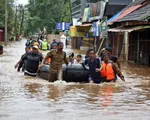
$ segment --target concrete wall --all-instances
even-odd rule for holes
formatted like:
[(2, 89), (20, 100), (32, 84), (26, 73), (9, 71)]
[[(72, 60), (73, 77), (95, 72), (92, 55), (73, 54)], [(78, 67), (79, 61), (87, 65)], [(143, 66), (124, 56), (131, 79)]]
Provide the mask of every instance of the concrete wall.
[(52, 42), (54, 38), (58, 41), (60, 41), (60, 35), (53, 34), (49, 34), (48, 33), (47, 38), (48, 43), (52, 43)]

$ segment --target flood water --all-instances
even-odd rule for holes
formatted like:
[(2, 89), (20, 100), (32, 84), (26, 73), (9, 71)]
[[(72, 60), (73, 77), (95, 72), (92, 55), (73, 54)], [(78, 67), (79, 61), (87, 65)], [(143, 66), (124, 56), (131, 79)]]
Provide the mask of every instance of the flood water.
[(122, 70), (125, 76), (126, 82), (122, 82), (119, 78), (116, 84), (110, 83), (106, 83), (98, 85), (82, 84), (76, 83), (58, 83), (60, 82), (53, 83), (49, 83), (46, 81), (39, 78), (25, 77), (22, 72), (18, 73), (14, 68), (14, 66), (24, 52), (24, 45), (25, 41), (21, 41), (9, 44), (8, 46), (4, 48), (4, 54), (0, 58), (0, 63), (2, 66), (2, 70), (0, 74), (0, 120), (150, 120), (150, 69), (145, 67), (138, 68), (134, 65), (125, 64), (127, 63), (122, 64)]

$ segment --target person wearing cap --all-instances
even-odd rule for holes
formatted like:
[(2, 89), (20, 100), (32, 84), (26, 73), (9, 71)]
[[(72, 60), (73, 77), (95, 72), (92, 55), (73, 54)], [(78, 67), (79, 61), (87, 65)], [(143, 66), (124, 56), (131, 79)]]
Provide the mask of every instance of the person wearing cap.
[(55, 42), (51, 44), (51, 49), (57, 49), (57, 42)]
[(50, 44), (50, 48), (53, 49), (53, 46), (58, 44), (57, 43), (57, 42), (55, 38), (54, 38), (52, 43)]
[(47, 59), (50, 58), (51, 58), (51, 60), (49, 72), (49, 76), (48, 78), (49, 82), (53, 82), (59, 79), (62, 79), (62, 65), (65, 61), (66, 64), (68, 64), (68, 62), (66, 58), (66, 54), (63, 50), (64, 45), (63, 44), (62, 42), (57, 42), (57, 49), (53, 49), (48, 52), (42, 63), (39, 67), (41, 67), (45, 64)]
[(33, 45), (32, 50), (27, 53), (22, 59), (24, 62), (25, 60), (25, 68), (24, 75), (35, 76), (33, 77), (37, 76), (38, 68), (39, 64), (42, 62), (43, 58), (42, 52), (41, 54), (38, 50), (39, 49), (37, 45)]

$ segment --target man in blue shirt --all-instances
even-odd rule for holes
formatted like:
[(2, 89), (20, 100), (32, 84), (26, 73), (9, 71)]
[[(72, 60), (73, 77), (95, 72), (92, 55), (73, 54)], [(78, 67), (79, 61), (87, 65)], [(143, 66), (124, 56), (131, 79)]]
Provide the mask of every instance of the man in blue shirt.
[(92, 48), (90, 51), (89, 49), (89, 58), (85, 60), (85, 65), (88, 65), (89, 67), (89, 83), (98, 83), (96, 84), (101, 83), (101, 77), (100, 73), (101, 63), (99, 58), (96, 58), (95, 52)]

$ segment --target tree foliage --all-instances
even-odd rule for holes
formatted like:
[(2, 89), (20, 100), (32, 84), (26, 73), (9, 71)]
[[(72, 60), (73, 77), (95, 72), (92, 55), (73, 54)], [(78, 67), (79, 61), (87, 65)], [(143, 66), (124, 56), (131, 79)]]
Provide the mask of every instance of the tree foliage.
[(29, 32), (35, 32), (40, 29), (41, 30), (45, 27), (49, 33), (50, 33), (55, 31), (55, 29), (56, 22), (70, 22), (71, 18), (70, 9), (70, 0), (29, 0), (29, 4), (27, 6), (29, 14), (28, 19), (26, 21), (26, 30)]

